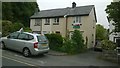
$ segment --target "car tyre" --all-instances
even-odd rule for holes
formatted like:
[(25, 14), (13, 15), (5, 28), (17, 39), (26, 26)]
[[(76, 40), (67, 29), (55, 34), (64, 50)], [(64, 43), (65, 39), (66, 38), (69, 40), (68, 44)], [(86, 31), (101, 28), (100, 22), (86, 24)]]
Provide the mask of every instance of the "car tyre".
[(4, 42), (1, 42), (1, 49), (5, 50), (6, 48)]
[(31, 56), (30, 50), (28, 48), (24, 48), (23, 51), (23, 56), (27, 57)]

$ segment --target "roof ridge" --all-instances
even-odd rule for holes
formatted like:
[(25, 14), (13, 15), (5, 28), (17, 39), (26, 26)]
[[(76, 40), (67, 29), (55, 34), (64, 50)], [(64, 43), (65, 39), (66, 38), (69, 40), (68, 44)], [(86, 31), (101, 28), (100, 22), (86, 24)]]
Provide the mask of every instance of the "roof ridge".
[(40, 18), (51, 17), (62, 16), (67, 15), (71, 16), (76, 15), (82, 15), (80, 16), (85, 15), (89, 15), (90, 12), (93, 7), (94, 9), (94, 5), (86, 5), (84, 6), (77, 6), (76, 8), (68, 7), (64, 8), (50, 9), (46, 10), (42, 10), (36, 15), (32, 15), (31, 18)]
[[(71, 7), (67, 7), (65, 8), (56, 8), (44, 10), (40, 10), (43, 11), (47, 11), (54, 10), (58, 10), (62, 9), (73, 8)], [(82, 6), (76, 6), (76, 8), (84, 7), (95, 6), (93, 5), (86, 5)]]

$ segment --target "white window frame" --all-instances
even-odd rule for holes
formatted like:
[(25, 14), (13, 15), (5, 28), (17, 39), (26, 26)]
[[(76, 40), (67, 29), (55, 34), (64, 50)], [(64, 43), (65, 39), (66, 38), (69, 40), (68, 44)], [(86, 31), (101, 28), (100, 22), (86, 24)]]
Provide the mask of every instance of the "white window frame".
[(81, 23), (81, 16), (76, 16), (74, 22), (75, 23)]
[(41, 26), (42, 20), (43, 19), (35, 19), (35, 25), (33, 26)]
[(59, 25), (59, 18), (54, 18), (54, 23), (52, 24), (56, 25)]
[(45, 25), (50, 25), (50, 18), (46, 18), (45, 21)]

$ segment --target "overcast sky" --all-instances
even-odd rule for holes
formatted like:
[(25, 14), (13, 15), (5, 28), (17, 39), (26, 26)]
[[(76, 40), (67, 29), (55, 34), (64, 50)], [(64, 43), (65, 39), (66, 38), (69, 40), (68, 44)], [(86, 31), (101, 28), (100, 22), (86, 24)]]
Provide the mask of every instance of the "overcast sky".
[(107, 15), (105, 11), (105, 10), (107, 6), (108, 5), (113, 1), (111, 0), (37, 0), (37, 2), (39, 6), (40, 10), (46, 10), (51, 9), (62, 8), (71, 7), (72, 6), (72, 2), (76, 2), (77, 6), (93, 5), (95, 5), (97, 19), (97, 23), (99, 23), (105, 27), (105, 28), (109, 28), (109, 26), (107, 25), (109, 25), (108, 21), (106, 17)]

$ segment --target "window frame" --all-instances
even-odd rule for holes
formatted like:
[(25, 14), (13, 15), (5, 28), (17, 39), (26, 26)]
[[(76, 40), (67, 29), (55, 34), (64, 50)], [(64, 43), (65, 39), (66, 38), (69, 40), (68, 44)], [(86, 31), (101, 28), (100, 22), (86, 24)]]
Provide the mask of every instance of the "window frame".
[(45, 21), (45, 25), (50, 25), (50, 18), (46, 18)]
[(56, 18), (54, 18), (54, 22), (53, 25), (59, 25), (59, 21), (60, 21), (58, 17)]
[(74, 23), (81, 23), (81, 16), (76, 16), (73, 22)]
[(43, 19), (35, 19), (35, 23), (34, 26), (41, 26), (42, 20)]

